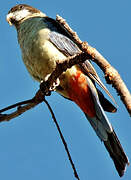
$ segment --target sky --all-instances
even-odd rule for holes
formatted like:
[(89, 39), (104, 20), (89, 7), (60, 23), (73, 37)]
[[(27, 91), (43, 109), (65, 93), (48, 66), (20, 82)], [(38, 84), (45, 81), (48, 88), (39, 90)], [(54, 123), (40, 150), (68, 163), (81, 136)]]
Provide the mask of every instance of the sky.
[[(131, 25), (130, 21), (131, 13), (130, 9), (131, 5), (131, 0), (113, 0), (107, 1), (103, 0), (99, 0), (63, 1), (58, 0), (52, 1), (34, 0), (18, 1), (14, 0), (10, 1), (1, 1), (0, 16), (0, 37), (1, 41), (0, 46), (1, 51), (0, 66), (0, 79), (1, 83), (0, 94), (0, 108), (4, 108), (8, 105), (31, 98), (35, 95), (35, 93), (39, 88), (39, 84), (32, 79), (28, 73), (22, 61), (20, 48), (17, 39), (16, 30), (6, 22), (6, 15), (13, 6), (20, 3), (25, 3), (35, 7), (46, 13), (46, 14), (54, 19), (57, 13), (64, 18), (83, 41), (87, 41), (92, 46), (96, 48), (118, 71), (129, 89), (131, 90), (131, 56), (130, 52), (131, 48), (130, 44), (131, 40), (130, 31), (131, 33)], [(43, 103), (33, 109), (14, 119), (9, 122), (4, 122), (0, 124), (0, 179), (5, 180), (11, 179), (16, 180), (30, 180), (42, 179), (50, 180), (54, 179), (61, 180), (75, 180), (71, 166), (55, 125), (45, 104)], [(66, 141), (71, 155), (81, 180), (97, 179), (116, 180), (120, 179), (115, 169), (113, 162), (106, 151), (104, 146), (100, 141), (93, 130), (80, 109), (72, 102), (70, 102), (54, 92), (47, 99), (53, 109)], [(106, 113), (115, 130), (128, 157), (131, 161), (131, 120), (128, 113), (116, 92), (111, 86), (107, 85), (108, 88), (118, 104), (118, 111), (114, 114)], [(122, 180), (127, 180), (131, 179), (131, 166), (129, 166)], [(101, 70), (95, 66), (103, 82), (105, 83), (104, 76)]]

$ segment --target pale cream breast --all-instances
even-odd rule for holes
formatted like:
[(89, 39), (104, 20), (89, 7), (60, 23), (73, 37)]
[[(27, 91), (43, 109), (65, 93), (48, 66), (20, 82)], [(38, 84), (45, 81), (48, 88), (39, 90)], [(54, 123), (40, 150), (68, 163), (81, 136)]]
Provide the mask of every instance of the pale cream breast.
[(50, 30), (44, 25), (43, 21), (40, 20), (40, 18), (31, 18), (33, 19), (29, 19), (22, 23), (20, 28), (18, 31), (18, 37), (22, 53), (23, 60), (29, 72), (33, 77), (34, 78), (39, 81), (43, 80), (45, 81), (53, 71), (55, 69), (57, 60), (62, 60), (66, 58), (49, 40), (48, 33), (49, 35)]

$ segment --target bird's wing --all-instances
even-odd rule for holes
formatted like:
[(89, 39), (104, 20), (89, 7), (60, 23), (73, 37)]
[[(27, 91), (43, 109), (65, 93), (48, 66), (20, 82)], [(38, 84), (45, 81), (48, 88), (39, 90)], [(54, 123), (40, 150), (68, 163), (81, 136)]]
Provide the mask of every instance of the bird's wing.
[[(79, 66), (80, 68), (83, 72), (83, 73), (87, 75), (99, 85), (106, 93), (112, 100), (117, 106), (117, 104), (115, 100), (108, 90), (102, 82), (99, 77), (96, 71), (93, 66), (89, 60), (84, 61), (86, 62), (80, 64)], [(112, 112), (116, 112), (115, 109), (117, 108), (113, 107), (115, 108), (114, 111)]]
[(62, 53), (66, 56), (71, 56), (79, 53), (80, 51), (76, 44), (67, 37), (61, 34), (54, 31), (52, 32), (50, 32), (49, 36), (50, 40)]
[(80, 50), (76, 44), (71, 40), (71, 36), (67, 30), (66, 32), (66, 29), (62, 26), (55, 20), (51, 18), (47, 17), (46, 17), (44, 18), (43, 19), (44, 23), (46, 23), (46, 24), (51, 31), (50, 31), (49, 35), (49, 39), (59, 50), (60, 51), (66, 56), (70, 56), (80, 53)]
[[(71, 40), (71, 35), (67, 32), (65, 28), (58, 23), (58, 22), (51, 18), (47, 17), (46, 16), (43, 20), (47, 25), (49, 29), (51, 29), (50, 33), (49, 34), (49, 39), (64, 55), (68, 57), (69, 56), (71, 56), (77, 54), (81, 52), (77, 45)], [(116, 103), (114, 99), (102, 82), (99, 77), (94, 68), (89, 60), (84, 61), (86, 62), (80, 64), (79, 66), (83, 73), (87, 75), (88, 76), (100, 86), (107, 94), (112, 100), (116, 105)], [(116, 112), (116, 108), (112, 105), (113, 110), (112, 111), (108, 110), (110, 111), (108, 112)], [(108, 109), (107, 107), (106, 109)]]
[(109, 100), (105, 98), (102, 92), (97, 88), (96, 87), (99, 98), (99, 100), (104, 110), (104, 111), (111, 112), (113, 113), (117, 111), (117, 109)]

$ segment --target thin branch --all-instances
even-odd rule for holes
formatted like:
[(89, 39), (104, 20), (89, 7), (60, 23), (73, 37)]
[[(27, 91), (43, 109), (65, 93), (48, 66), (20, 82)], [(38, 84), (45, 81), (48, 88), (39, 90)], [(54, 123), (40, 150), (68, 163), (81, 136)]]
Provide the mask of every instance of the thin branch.
[(6, 107), (0, 110), (0, 114), (3, 112), (7, 111), (14, 108), (19, 107), (22, 105), (26, 104), (33, 103), (33, 99), (29, 99), (29, 100), (22, 101), (12, 105)]
[(45, 98), (44, 101), (48, 107), (49, 110), (51, 114), (53, 119), (58, 131), (63, 144), (68, 156), (68, 158), (71, 164), (72, 168), (74, 172), (74, 177), (75, 175), (76, 179), (80, 180), (80, 179), (77, 172), (74, 164), (69, 151), (68, 148), (67, 144), (62, 133), (58, 123), (55, 116), (53, 111), (51, 107), (47, 101), (46, 100)]
[(63, 18), (58, 15), (57, 14), (56, 19), (60, 24), (60, 25), (64, 27), (71, 36), (73, 41), (76, 43), (81, 50), (81, 51), (86, 53), (91, 56), (91, 60), (93, 60), (101, 69), (105, 75), (105, 78), (108, 84), (112, 84), (112, 85), (116, 90), (121, 99), (130, 115), (131, 117), (131, 95), (125, 84), (121, 78), (119, 74), (109, 63), (96, 49), (90, 46), (89, 46), (87, 42), (82, 42), (77, 35), (69, 26)]
[[(6, 121), (10, 121), (12, 119), (17, 117), (30, 109), (34, 107), (40, 103), (44, 100), (44, 96), (42, 92), (40, 91), (42, 90), (38, 90), (35, 96), (31, 99), (17, 103), (7, 107), (0, 110), (0, 122)], [(12, 108), (17, 108), (17, 110), (11, 113), (7, 114), (1, 114), (1, 113), (6, 111), (9, 110), (14, 109)]]
[[(34, 107), (40, 103), (43, 102), (47, 105), (50, 112), (55, 123), (61, 139), (63, 144), (65, 148), (66, 153), (67, 151), (68, 158), (71, 164), (72, 168), (74, 172), (74, 176), (79, 180), (80, 180), (80, 179), (77, 172), (74, 164), (69, 151), (68, 148), (67, 144), (62, 133), (60, 129), (59, 124), (58, 124), (53, 111), (51, 107), (48, 102), (47, 102), (43, 93), (41, 90), (38, 90), (35, 96), (31, 99), (25, 101), (19, 102), (17, 103), (2, 109), (0, 111), (0, 122), (6, 121), (10, 121), (12, 119), (17, 117), (25, 112), (30, 109)], [(12, 113), (8, 114), (1, 114), (3, 112), (13, 109), (13, 108), (17, 108), (17, 110)], [(49, 93), (49, 90), (48, 91)]]

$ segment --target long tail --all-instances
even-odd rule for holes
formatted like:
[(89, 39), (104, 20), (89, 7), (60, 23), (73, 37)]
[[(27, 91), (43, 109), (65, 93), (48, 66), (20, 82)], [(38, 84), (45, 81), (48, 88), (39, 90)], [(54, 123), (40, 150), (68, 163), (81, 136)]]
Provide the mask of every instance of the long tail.
[(109, 152), (110, 156), (114, 162), (116, 168), (120, 177), (122, 177), (123, 176), (126, 169), (126, 165), (129, 165), (129, 161), (128, 158), (125, 153), (115, 132), (112, 127), (112, 131), (110, 132), (108, 132), (103, 124), (100, 120), (95, 117), (91, 118), (86, 114), (85, 114), (90, 123), (94, 129), (97, 135), (103, 142), (108, 152)]
[[(102, 106), (106, 106), (105, 110), (111, 111), (116, 111), (114, 107), (113, 107), (107, 100), (105, 104), (103, 101), (105, 100), (104, 96), (100, 96), (102, 97), (101, 100), (102, 104), (101, 106), (99, 98), (100, 92), (98, 92), (94, 84), (90, 78), (81, 73), (81, 71), (75, 69), (73, 69), (66, 73), (67, 75), (68, 76), (64, 75), (64, 79), (67, 78), (66, 80), (61, 83), (62, 87), (63, 88), (59, 88), (59, 92), (66, 97), (70, 99), (76, 103), (82, 110), (85, 114), (88, 120), (95, 131), (98, 137), (103, 141), (105, 146), (111, 157), (120, 176), (122, 176), (123, 175), (126, 168), (126, 165), (130, 163), (129, 162), (127, 157), (114, 131), (112, 126), (109, 121), (103, 109)], [(71, 72), (73, 74), (70, 76)]]
[(126, 169), (126, 165), (129, 165), (129, 162), (127, 157), (124, 151), (116, 134), (105, 113), (100, 103), (99, 98), (97, 92), (97, 91), (94, 87), (93, 83), (89, 80), (91, 79), (87, 79), (88, 83), (88, 85), (90, 88), (93, 100), (95, 105), (95, 109), (96, 115), (93, 117), (91, 117), (85, 113), (86, 116), (90, 123), (94, 129), (97, 135), (103, 142), (112, 159), (114, 162), (116, 168), (120, 177), (123, 176)]
[(116, 137), (116, 132), (115, 134), (114, 129), (112, 133), (108, 133), (108, 137), (107, 141), (104, 141), (104, 144), (109, 153), (111, 157), (114, 162), (116, 168), (120, 177), (122, 177), (123, 176), (126, 169), (126, 165), (129, 165), (129, 162), (127, 157), (126, 154), (125, 154), (123, 149), (117, 136)]

